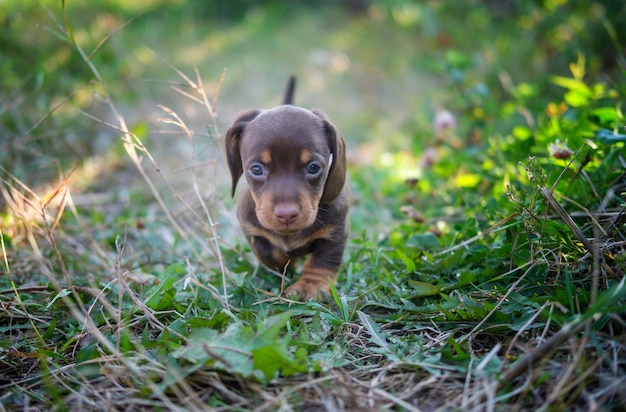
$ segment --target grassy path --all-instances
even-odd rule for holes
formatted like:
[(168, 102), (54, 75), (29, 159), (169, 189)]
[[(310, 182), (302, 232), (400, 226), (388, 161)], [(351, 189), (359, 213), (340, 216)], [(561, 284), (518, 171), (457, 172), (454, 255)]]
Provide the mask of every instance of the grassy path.
[[(439, 410), (618, 410), (625, 404), (624, 287), (625, 226), (624, 77), (599, 81), (588, 73), (598, 67), (597, 54), (577, 54), (554, 75), (541, 71), (556, 59), (548, 46), (536, 49), (544, 21), (558, 20), (564, 36), (585, 22), (597, 22), (603, 8), (593, 8), (595, 14), (524, 3), (519, 10), (477, 1), (461, 12), (453, 3), (399, 3), (389, 8), (375, 1), (365, 16), (334, 8), (252, 8), (235, 20), (213, 18), (197, 3), (180, 7), (164, 4), (143, 15), (142, 3), (98, 9), (73, 4), (66, 22), (58, 5), (8, 9), (7, 28), (17, 31), (24, 19), (40, 22), (34, 32), (8, 31), (7, 43), (29, 45), (36, 67), (33, 84), (9, 76), (33, 64), (18, 52), (4, 60), (8, 90), (2, 102), (0, 237), (2, 256), (0, 287), (0, 410)], [(327, 111), (348, 140), (354, 203), (351, 214), (352, 234), (337, 287), (327, 302), (298, 303), (278, 297), (287, 279), (257, 265), (236, 227), (220, 139), (237, 111), (279, 104), (287, 77), (298, 75), (297, 104)]]

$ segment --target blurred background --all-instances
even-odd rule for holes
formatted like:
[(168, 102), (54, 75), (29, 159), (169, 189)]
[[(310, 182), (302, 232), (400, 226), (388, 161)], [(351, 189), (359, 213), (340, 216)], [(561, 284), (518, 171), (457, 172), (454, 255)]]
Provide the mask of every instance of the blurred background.
[[(319, 405), (336, 409), (443, 405), (450, 410), (509, 401), (515, 410), (570, 410), (623, 408), (624, 362), (623, 269), (626, 265), (626, 137), (624, 113), (626, 90), (626, 4), (625, 0), (0, 0), (0, 404), (25, 410), (85, 410), (111, 407), (164, 409), (204, 402), (214, 408), (247, 407), (313, 410)], [(353, 203), (350, 213), (351, 235), (333, 304), (293, 306), (276, 296), (288, 282), (259, 267), (237, 226), (222, 138), (237, 112), (280, 105), (289, 76), (297, 76), (296, 104), (326, 112), (347, 140)]]
[[(367, 177), (367, 168), (382, 167), (402, 169), (402, 158), (410, 165), (403, 178), (419, 173), (417, 160), (437, 138), (436, 113), (449, 115), (458, 147), (505, 135), (517, 124), (532, 125), (522, 107), (540, 111), (564, 91), (552, 81), (551, 75), (571, 76), (571, 63), (584, 61), (586, 82), (611, 82), (623, 69), (626, 9), (622, 0), (469, 0), (464, 2), (439, 0), (250, 1), (116, 0), (70, 1), (0, 1), (0, 161), (3, 171), (34, 187), (57, 181), (76, 165), (80, 171), (72, 178), (76, 193), (113, 193), (127, 200), (143, 186), (126, 162), (118, 130), (105, 124), (114, 120), (109, 106), (102, 96), (102, 83), (134, 134), (148, 146), (162, 172), (184, 177), (189, 165), (190, 143), (161, 120), (165, 115), (161, 105), (175, 112), (196, 135), (194, 155), (201, 166), (218, 156), (219, 138), (237, 112), (253, 107), (269, 107), (280, 104), (289, 75), (297, 75), (296, 104), (326, 111), (348, 140), (354, 173)], [(177, 70), (201, 85), (211, 100), (216, 97), (216, 124), (203, 106), (183, 95), (189, 87)], [(228, 203), (228, 177), (218, 166), (214, 171), (219, 193)], [(98, 82), (86, 61), (96, 67), (103, 83)], [(85, 51), (82, 58), (70, 38)]]

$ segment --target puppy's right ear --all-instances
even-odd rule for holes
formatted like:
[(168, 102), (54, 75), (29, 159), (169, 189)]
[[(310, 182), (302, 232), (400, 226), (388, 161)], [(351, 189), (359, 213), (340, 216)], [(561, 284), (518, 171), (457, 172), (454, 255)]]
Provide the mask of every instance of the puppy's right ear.
[(241, 138), (244, 132), (246, 125), (260, 114), (260, 110), (252, 110), (241, 114), (234, 120), (232, 125), (227, 131), (225, 137), (225, 145), (227, 162), (229, 167), (232, 181), (231, 196), (234, 196), (237, 183), (243, 172), (242, 159), (241, 160), (240, 148)]
[(346, 162), (345, 143), (341, 135), (337, 129), (323, 112), (316, 110), (312, 110), (312, 113), (322, 119), (324, 132), (326, 136), (327, 141), (332, 157), (332, 163), (329, 170), (327, 179), (324, 187), (324, 191), (320, 200), (321, 205), (327, 204), (335, 200), (340, 194), (345, 186), (346, 178)]

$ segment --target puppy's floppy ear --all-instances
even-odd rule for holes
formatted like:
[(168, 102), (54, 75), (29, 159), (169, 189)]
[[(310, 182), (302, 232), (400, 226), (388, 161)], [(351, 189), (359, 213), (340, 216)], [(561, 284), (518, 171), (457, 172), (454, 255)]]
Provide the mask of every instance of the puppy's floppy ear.
[(324, 130), (332, 158), (332, 162), (325, 185), (320, 204), (327, 204), (335, 200), (342, 191), (345, 184), (346, 176), (346, 161), (345, 144), (341, 135), (335, 126), (331, 122), (324, 113), (313, 109), (314, 114), (322, 119)]
[(232, 180), (231, 196), (234, 196), (237, 183), (243, 172), (243, 168), (240, 151), (240, 141), (248, 121), (249, 122), (258, 116), (262, 112), (259, 110), (252, 110), (241, 114), (234, 120), (232, 125), (227, 131), (225, 137), (225, 145), (227, 161), (229, 167)]

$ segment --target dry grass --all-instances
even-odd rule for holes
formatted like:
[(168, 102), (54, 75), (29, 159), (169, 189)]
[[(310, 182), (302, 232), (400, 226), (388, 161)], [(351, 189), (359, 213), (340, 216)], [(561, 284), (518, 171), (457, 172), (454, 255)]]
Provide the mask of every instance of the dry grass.
[[(377, 289), (389, 286), (381, 280), (337, 296), (328, 304), (294, 304), (274, 296), (270, 289), (281, 281), (264, 272), (261, 287), (247, 276), (258, 272), (238, 245), (227, 244), (234, 238), (228, 215), (218, 193), (221, 136), (214, 111), (220, 90), (207, 91), (198, 72), (193, 79), (176, 70), (183, 83), (172, 90), (202, 108), (212, 122), (209, 134), (196, 132), (175, 110), (161, 106), (163, 133), (188, 142), (190, 155), (186, 184), (171, 181), (147, 146), (130, 129), (111, 95), (101, 95), (113, 115), (113, 121), (90, 117), (119, 135), (132, 166), (150, 192), (153, 219), (136, 218), (123, 234), (105, 235), (72, 196), (72, 179), (90, 171), (83, 165), (59, 177), (54, 187), (34, 188), (3, 170), (2, 195), (9, 211), (2, 229), (3, 272), (10, 287), (0, 291), (0, 321), (4, 345), (0, 350), (0, 410), (29, 410), (140, 411), (144, 410), (363, 411), (397, 410), (416, 411), (584, 410), (589, 411), (620, 410), (626, 403), (626, 342), (624, 338), (624, 210), (623, 205), (581, 216), (566, 212), (557, 198), (542, 185), (541, 194), (558, 216), (548, 216), (546, 221), (561, 219), (586, 250), (576, 263), (593, 268), (579, 284), (593, 291), (590, 302), (574, 302), (582, 308), (577, 316), (555, 300), (525, 307), (525, 318), (507, 323), (498, 313), (532, 283), (528, 278), (546, 270), (546, 281), (563, 282), (556, 276), (572, 268), (559, 260), (567, 255), (559, 249), (534, 250), (526, 264), (514, 265), (497, 276), (509, 280), (507, 288), (481, 288), (479, 284), (451, 290), (446, 297), (460, 299), (458, 307), (448, 308), (443, 299), (421, 309), (422, 295), (392, 307), (376, 300)], [(507, 228), (523, 213), (518, 211), (475, 236), (439, 251), (428, 259), (438, 263)], [(286, 362), (270, 378), (244, 365), (260, 351), (274, 346), (285, 350), (267, 362)], [(215, 341), (207, 341), (200, 351), (191, 353), (193, 333), (204, 328), (219, 331)], [(350, 265), (384, 273), (385, 265), (349, 257)], [(85, 52), (74, 44), (104, 91), (108, 88)], [(307, 371), (294, 372), (299, 348), (306, 348)], [(211, 141), (211, 149), (202, 148), (206, 164), (198, 164), (198, 136)], [(597, 228), (595, 239), (585, 237), (578, 225), (582, 221)], [(463, 318), (478, 301), (482, 319)], [(291, 317), (275, 329), (272, 322), (284, 312)], [(250, 346), (249, 338), (270, 340), (268, 346)], [(606, 190), (620, 194), (625, 186), (618, 181)], [(441, 312), (458, 313), (454, 321), (442, 321)], [(114, 196), (97, 201), (108, 208)], [(181, 263), (177, 270), (164, 268), (173, 261)], [(385, 255), (383, 246), (371, 254)]]

